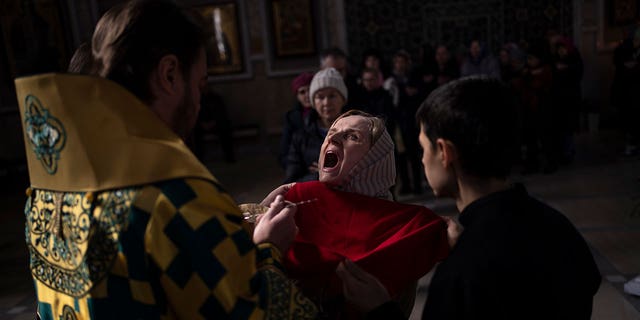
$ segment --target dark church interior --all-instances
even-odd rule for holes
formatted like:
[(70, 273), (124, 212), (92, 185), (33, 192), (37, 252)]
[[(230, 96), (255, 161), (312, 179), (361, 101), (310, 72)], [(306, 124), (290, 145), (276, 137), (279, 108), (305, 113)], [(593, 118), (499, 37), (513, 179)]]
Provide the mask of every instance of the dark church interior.
[[(467, 75), (486, 74), (498, 78), (513, 89), (523, 110), (519, 116), (519, 143), (510, 180), (524, 184), (531, 195), (563, 213), (585, 238), (603, 279), (593, 301), (592, 319), (640, 319), (640, 90), (640, 0), (176, 0), (202, 16), (206, 32), (207, 82), (203, 89), (198, 121), (185, 143), (239, 204), (257, 202), (282, 183), (300, 181), (289, 173), (286, 161), (288, 146), (283, 142), (290, 110), (301, 107), (300, 88), (308, 89), (313, 75), (332, 59), (348, 90), (347, 108), (384, 114), (370, 94), (375, 90), (386, 97), (392, 110), (406, 109), (401, 116), (386, 119), (397, 128), (391, 135), (404, 137), (400, 147), (396, 141), (396, 185), (392, 189), (394, 201), (425, 206), (442, 216), (455, 216), (457, 212), (455, 201), (436, 197), (424, 176), (414, 113), (429, 94), (445, 83)], [(14, 79), (43, 73), (81, 73), (71, 61), (80, 46), (90, 42), (99, 17), (123, 0), (0, 0), (0, 203), (0, 274), (0, 319), (33, 319), (36, 312), (36, 299), (25, 240), (25, 192), (30, 186), (23, 127)], [(416, 300), (410, 319), (420, 319), (432, 272), (419, 279)]]

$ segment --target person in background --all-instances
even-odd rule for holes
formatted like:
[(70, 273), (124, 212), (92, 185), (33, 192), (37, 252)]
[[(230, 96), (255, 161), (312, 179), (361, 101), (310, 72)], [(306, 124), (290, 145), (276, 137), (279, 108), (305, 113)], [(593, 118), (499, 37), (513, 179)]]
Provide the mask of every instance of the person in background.
[(410, 55), (404, 50), (399, 50), (394, 55), (391, 76), (385, 80), (383, 87), (391, 95), (393, 104), (395, 108), (394, 125), (395, 129), (392, 135), (395, 143), (396, 150), (395, 154), (400, 183), (400, 193), (407, 194), (412, 192), (411, 181), (409, 173), (408, 160), (407, 156), (414, 148), (412, 143), (415, 138), (411, 136), (409, 141), (405, 141), (412, 128), (416, 126), (410, 108), (415, 105), (415, 101), (420, 98), (417, 97), (419, 84), (414, 81), (413, 85), (407, 88), (411, 77), (417, 75), (411, 72), (411, 62)]
[(205, 166), (188, 150), (183, 142), (194, 127), (200, 105), (201, 89), (207, 82), (205, 35), (198, 19), (171, 0), (134, 0), (120, 4), (106, 12), (97, 24), (92, 40), (92, 75), (43, 74), (16, 80), (16, 89), (25, 125), (24, 133), (31, 183), (27, 191), (25, 237), (37, 300), (38, 318), (45, 320), (74, 319), (314, 319), (318, 310), (286, 276), (281, 261), (281, 252), (286, 252), (296, 233), (294, 215), (297, 209), (282, 200), (288, 186), (277, 189), (263, 201), (270, 207), (250, 235), (242, 224), (243, 216), (234, 201)]
[[(435, 90), (420, 108), (416, 116), (421, 128), (419, 138), (423, 151), (424, 172), (436, 196), (454, 198), (459, 212), (459, 221), (464, 229), (452, 228), (453, 239), (457, 239), (449, 256), (437, 268), (429, 286), (428, 297), (422, 315), (423, 319), (591, 319), (593, 298), (601, 283), (601, 276), (587, 244), (578, 231), (563, 214), (529, 195), (523, 185), (510, 183), (508, 179), (511, 165), (510, 150), (517, 147), (515, 139), (516, 122), (515, 107), (511, 89), (496, 79), (483, 76), (474, 76), (455, 80)], [(346, 260), (335, 270), (343, 280), (344, 292), (347, 299), (368, 313), (368, 319), (406, 319), (391, 300), (378, 279)]]
[(424, 193), (424, 178), (421, 173), (420, 160), (420, 147), (416, 138), (418, 131), (417, 123), (415, 121), (415, 114), (418, 108), (427, 96), (422, 74), (414, 71), (411, 73), (404, 89), (405, 94), (401, 96), (400, 105), (396, 112), (397, 125), (404, 147), (401, 152), (398, 148), (397, 163), (401, 183), (399, 193), (404, 194), (411, 193), (417, 195)]
[(213, 134), (218, 138), (218, 142), (222, 149), (224, 162), (233, 163), (236, 161), (233, 144), (233, 128), (232, 123), (229, 117), (227, 108), (222, 97), (216, 93), (210, 85), (205, 85), (202, 90), (200, 109), (192, 137), (193, 144), (192, 148), (197, 157), (203, 162), (206, 156), (206, 152), (205, 148), (209, 135)]
[(524, 104), (523, 141), (526, 148), (524, 159), (524, 165), (523, 174), (531, 174), (539, 171), (539, 145), (541, 146), (545, 161), (543, 172), (549, 174), (557, 170), (562, 144), (562, 139), (557, 122), (557, 115), (552, 108), (551, 91), (553, 76), (544, 45), (540, 42), (535, 42), (528, 48), (527, 63), (527, 68), (525, 72), (525, 88), (523, 100)]
[(440, 86), (459, 77), (459, 68), (456, 62), (452, 58), (449, 50), (446, 45), (441, 44), (437, 46), (435, 51), (434, 62), (431, 69), (427, 69), (423, 79), (426, 86), (426, 93), (427, 95)]
[[(330, 47), (330, 48), (323, 50), (320, 55), (320, 69), (333, 68), (339, 72), (353, 101), (360, 95), (360, 88), (357, 82), (357, 78), (350, 73), (351, 72), (347, 55), (343, 50), (337, 47)], [(344, 111), (347, 111), (351, 107), (347, 105)]]
[(567, 164), (572, 162), (576, 151), (573, 135), (578, 129), (579, 123), (579, 114), (582, 101), (581, 83), (583, 74), (583, 63), (580, 54), (575, 46), (568, 37), (562, 37), (556, 42), (555, 49), (555, 53), (552, 59), (552, 75), (553, 79), (551, 91), (552, 102), (555, 115), (553, 118), (557, 119), (556, 125), (560, 128), (557, 139), (560, 139), (560, 152), (558, 162), (562, 164)]
[(312, 112), (315, 112), (312, 107), (309, 95), (309, 87), (314, 74), (306, 72), (297, 76), (291, 83), (291, 89), (296, 98), (293, 108), (286, 113), (284, 118), (283, 131), (280, 143), (280, 148), (278, 156), (278, 160), (282, 168), (286, 170), (287, 158), (291, 144), (292, 138), (295, 132), (302, 130), (305, 123)]
[(500, 49), (498, 58), (500, 65), (500, 69), (501, 79), (507, 83), (510, 81), (511, 73), (511, 67), (509, 50), (508, 46), (511, 44), (506, 44)]
[(331, 47), (324, 50), (320, 53), (320, 69), (333, 68), (340, 73), (343, 79), (348, 76), (348, 62), (347, 57), (344, 51), (337, 47)]
[(634, 25), (628, 33), (626, 38), (617, 46), (614, 52), (614, 59), (615, 73), (611, 93), (611, 102), (619, 111), (621, 120), (622, 130), (624, 135), (624, 156), (633, 156), (639, 154), (640, 132), (640, 125), (637, 124), (640, 117), (640, 26)]
[(473, 75), (486, 75), (500, 79), (500, 68), (499, 63), (489, 51), (486, 44), (482, 43), (478, 40), (474, 40), (470, 42), (469, 53), (463, 64), (462, 64), (460, 73), (462, 77)]
[[(527, 55), (516, 43), (506, 43), (500, 52), (506, 54), (506, 57), (501, 56), (501, 59), (508, 59), (508, 64), (505, 66), (501, 60), (501, 67), (502, 81), (513, 89), (514, 95), (516, 99), (517, 117), (518, 128), (516, 138), (517, 136), (518, 145), (522, 147), (524, 134), (523, 123), (526, 121), (525, 116), (525, 107), (529, 105), (524, 100), (527, 93), (527, 81), (528, 77), (527, 60)], [(513, 154), (514, 163), (521, 164), (523, 159), (522, 148), (516, 148)]]
[(388, 91), (391, 94), (395, 108), (399, 107), (401, 98), (405, 93), (404, 89), (409, 78), (411, 63), (410, 55), (404, 50), (400, 50), (394, 54), (392, 61), (392, 69), (391, 76), (386, 79), (383, 84), (384, 89)]
[(413, 63), (412, 70), (409, 72), (413, 75), (416, 75), (418, 78), (423, 79), (425, 91), (426, 93), (428, 85), (426, 79), (431, 72), (436, 69), (435, 55), (436, 49), (433, 45), (429, 43), (425, 43), (419, 47), (417, 58), (418, 60)]
[(388, 124), (387, 129), (391, 135), (394, 130), (393, 126), (395, 122), (394, 120), (395, 116), (395, 109), (393, 105), (391, 97), (387, 91), (383, 89), (380, 81), (380, 72), (378, 69), (366, 68), (362, 70), (361, 78), (363, 91), (359, 101), (353, 103), (353, 105), (357, 105), (362, 111), (381, 118)]
[(363, 86), (362, 73), (365, 69), (373, 69), (378, 71), (378, 86), (382, 87), (385, 77), (385, 70), (386, 70), (383, 66), (383, 58), (381, 54), (377, 50), (373, 49), (367, 49), (363, 55), (363, 57), (359, 82)]
[(527, 57), (525, 52), (515, 43), (511, 42), (503, 45), (500, 51), (500, 55), (499, 60), (500, 60), (501, 80), (507, 83), (511, 83), (513, 79), (521, 77), (523, 71), (526, 64)]
[(333, 68), (328, 68), (317, 72), (312, 79), (309, 90), (310, 101), (314, 110), (306, 120), (302, 129), (294, 133), (288, 155), (285, 173), (285, 183), (297, 181), (309, 181), (318, 179), (318, 166), (317, 162), (321, 146), (333, 121), (341, 114), (348, 98), (347, 88), (339, 72)]

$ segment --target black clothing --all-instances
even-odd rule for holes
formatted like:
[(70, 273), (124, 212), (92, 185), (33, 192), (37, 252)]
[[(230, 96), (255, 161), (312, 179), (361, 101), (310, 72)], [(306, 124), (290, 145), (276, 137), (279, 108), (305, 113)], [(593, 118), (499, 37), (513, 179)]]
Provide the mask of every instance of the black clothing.
[(423, 80), (426, 85), (426, 95), (428, 95), (434, 90), (440, 86), (458, 78), (460, 73), (459, 71), (459, 67), (455, 61), (451, 59), (443, 66), (441, 66), (436, 63), (432, 64), (431, 67), (426, 69), (424, 75)]
[(353, 108), (358, 109), (380, 118), (384, 119), (388, 130), (389, 134), (393, 136), (395, 113), (395, 106), (394, 108), (391, 95), (381, 87), (375, 90), (371, 91), (362, 90), (358, 100), (353, 102), (351, 105)]
[(632, 39), (627, 39), (615, 49), (614, 54), (615, 75), (613, 81), (611, 91), (611, 99), (612, 105), (618, 109), (620, 114), (622, 127), (626, 136), (626, 143), (634, 145), (640, 143), (640, 127), (637, 122), (640, 117), (640, 96), (638, 93), (640, 90), (640, 48), (634, 48)]
[[(418, 141), (419, 129), (415, 119), (415, 115), (422, 102), (427, 98), (424, 83), (417, 73), (412, 73), (403, 90), (400, 95), (399, 107), (396, 112), (396, 124), (399, 129), (405, 149), (404, 152), (396, 151), (396, 163), (401, 182), (401, 186), (400, 193), (407, 193), (411, 191), (416, 194), (422, 194), (424, 191), (422, 184), (424, 180), (424, 173), (421, 161), (422, 155), (421, 148)], [(407, 87), (416, 89), (415, 93), (411, 95), (406, 90)]]
[(305, 116), (302, 104), (297, 101), (293, 108), (286, 113), (284, 118), (284, 122), (278, 157), (278, 161), (282, 168), (286, 168), (287, 164), (287, 159), (292, 141), (294, 133), (303, 129), (305, 118), (309, 117), (310, 113), (315, 112), (312, 108)]
[(361, 100), (363, 93), (364, 95), (364, 90), (358, 83), (358, 78), (349, 74), (343, 80), (347, 89), (348, 95), (347, 102), (346, 100), (346, 105), (342, 108), (341, 112), (343, 113), (353, 109), (358, 109), (356, 102)]
[(437, 269), (431, 283), (422, 319), (590, 319), (593, 295), (597, 292), (601, 279), (598, 269), (585, 241), (566, 217), (552, 208), (529, 196), (522, 185), (516, 185), (510, 189), (492, 194), (476, 201), (467, 206), (460, 215), (460, 223), (464, 226), (464, 230), (450, 255)]
[(223, 151), (223, 156), (225, 161), (231, 163), (235, 162), (235, 155), (233, 145), (233, 130), (226, 106), (221, 96), (213, 92), (210, 92), (202, 94), (200, 103), (201, 107), (190, 143), (193, 150), (197, 157), (202, 161), (205, 157), (205, 145), (208, 134), (213, 133), (219, 138), (219, 142)]
[[(583, 63), (581, 57), (577, 51), (575, 51), (563, 58), (558, 57), (555, 62), (552, 69), (553, 78), (551, 90), (551, 95), (555, 117), (547, 120), (555, 120), (557, 126), (564, 130), (563, 134), (570, 134), (577, 130), (578, 124), (578, 114), (581, 101), (581, 84), (583, 73)], [(563, 69), (558, 67), (558, 63), (567, 66)]]
[(406, 317), (400, 308), (397, 302), (392, 300), (381, 305), (372, 310), (365, 315), (366, 320), (394, 320), (406, 319)]
[[(612, 87), (611, 97), (613, 106), (622, 107), (629, 105), (636, 107), (640, 99), (637, 92), (640, 88), (640, 48), (634, 48), (632, 40), (627, 39), (616, 48), (614, 52), (614, 56), (615, 74)], [(635, 62), (635, 65), (625, 65), (625, 63), (632, 63)]]
[(550, 173), (556, 170), (561, 156), (562, 145), (557, 138), (559, 130), (554, 119), (557, 118), (554, 110), (550, 93), (553, 79), (551, 67), (544, 65), (534, 70), (524, 70), (523, 102), (525, 103), (523, 110), (523, 142), (526, 147), (526, 153), (524, 159), (524, 167), (523, 174), (532, 173), (537, 171), (539, 167), (539, 146), (542, 146), (542, 153), (546, 161), (544, 169), (546, 173)]
[(318, 172), (310, 172), (308, 168), (314, 163), (318, 161), (321, 147), (327, 132), (318, 126), (318, 116), (316, 112), (313, 112), (304, 120), (305, 124), (302, 129), (293, 134), (291, 145), (287, 159), (287, 164), (285, 169), (286, 175), (284, 183), (308, 181), (318, 180)]

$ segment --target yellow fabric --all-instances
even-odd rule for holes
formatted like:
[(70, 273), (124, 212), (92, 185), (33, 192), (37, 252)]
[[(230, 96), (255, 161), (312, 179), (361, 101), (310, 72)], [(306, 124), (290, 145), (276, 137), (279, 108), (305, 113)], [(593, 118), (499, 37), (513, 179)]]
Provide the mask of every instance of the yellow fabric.
[(76, 75), (49, 74), (15, 80), (23, 123), (31, 184), (25, 209), (27, 246), (29, 250), (31, 271), (37, 292), (38, 311), (42, 319), (200, 319), (211, 318), (260, 319), (303, 319), (316, 317), (317, 309), (284, 275), (278, 251), (269, 244), (255, 245), (243, 226), (241, 213), (234, 201), (219, 185), (215, 179), (174, 134), (142, 103), (115, 83), (99, 78)]
[(61, 74), (45, 74), (17, 79), (15, 83), (23, 124), (29, 105), (37, 102), (63, 125), (66, 136), (66, 142), (60, 151), (55, 174), (48, 173), (35, 153), (25, 127), (25, 145), (32, 188), (62, 191), (95, 191), (148, 183), (182, 177), (197, 177), (212, 181), (215, 179), (171, 130), (137, 98), (117, 84), (103, 78), (79, 75)]
[[(58, 192), (35, 189), (27, 207), (27, 233), (33, 239), (50, 239), (44, 247), (40, 241), (30, 241), (28, 245), (32, 262), (31, 268), (37, 290), (40, 313), (43, 319), (56, 319), (71, 313), (77, 319), (115, 318), (180, 319), (235, 318), (242, 319), (310, 319), (315, 317), (317, 309), (286, 277), (280, 265), (280, 253), (270, 244), (255, 246), (241, 225), (242, 215), (230, 196), (209, 182), (199, 179), (176, 179), (139, 188), (96, 192), (95, 201), (91, 205), (73, 199), (86, 199), (86, 193), (63, 193), (64, 204), (61, 209), (64, 216), (74, 217), (63, 222), (62, 228), (78, 229), (79, 225), (87, 227), (89, 237), (83, 241), (93, 244), (79, 255), (83, 258), (80, 266), (61, 265), (51, 258), (73, 250), (75, 237), (53, 235), (54, 215), (42, 216), (38, 213), (58, 206)], [(57, 282), (53, 275), (66, 272), (88, 284), (80, 288), (74, 287), (78, 282), (69, 281)], [(87, 213), (94, 218), (81, 223), (79, 217)], [(37, 230), (38, 226), (46, 226), (44, 232)], [(65, 243), (52, 247), (57, 240)], [(94, 256), (90, 262), (85, 258)], [(109, 269), (100, 269), (107, 264)]]

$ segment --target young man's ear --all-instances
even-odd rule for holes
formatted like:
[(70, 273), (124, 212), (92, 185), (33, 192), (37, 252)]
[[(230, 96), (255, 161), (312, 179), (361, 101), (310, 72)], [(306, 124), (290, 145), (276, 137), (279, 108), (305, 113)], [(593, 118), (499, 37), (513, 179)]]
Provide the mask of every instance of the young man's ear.
[(450, 141), (439, 137), (436, 141), (437, 150), (439, 151), (440, 155), (440, 159), (443, 168), (447, 169), (452, 166), (454, 161), (457, 161), (458, 156), (457, 149), (454, 144)]
[(171, 95), (176, 93), (179, 89), (178, 88), (182, 81), (180, 67), (178, 59), (175, 55), (169, 54), (162, 57), (159, 62), (154, 73), (155, 81), (157, 85), (157, 89), (163, 91), (163, 93)]

